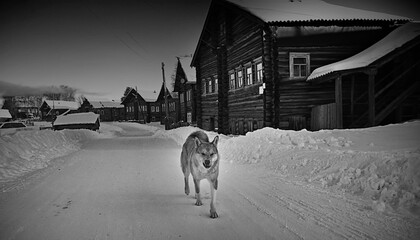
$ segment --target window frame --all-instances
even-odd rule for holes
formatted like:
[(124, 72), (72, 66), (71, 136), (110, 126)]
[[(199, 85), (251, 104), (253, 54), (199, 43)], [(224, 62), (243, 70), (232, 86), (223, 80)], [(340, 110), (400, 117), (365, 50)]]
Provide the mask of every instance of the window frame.
[(212, 94), (213, 92), (214, 94), (213, 82), (214, 81), (210, 78), (207, 80), (208, 84), (208, 93)]
[[(237, 68), (235, 72), (236, 72), (236, 88), (243, 88), (244, 86), (243, 72), (243, 68), (242, 67), (238, 67), (240, 68)], [(241, 76), (238, 75), (240, 74)]]
[[(247, 64), (244, 69), (245, 71), (245, 84), (243, 85), (248, 86), (249, 86), (254, 84), (253, 77), (253, 73), (254, 73), (253, 69), (253, 65), (250, 63), (251, 64)], [(247, 71), (250, 70), (250, 72)]]
[(213, 80), (214, 80), (214, 84), (213, 87), (214, 93), (218, 93), (218, 76), (216, 75), (214, 75)]
[[(229, 90), (233, 90), (236, 89), (236, 75), (235, 70), (230, 70), (228, 74), (229, 74)], [(233, 75), (233, 79), (232, 77)]]
[[(263, 81), (263, 65), (261, 60), (255, 62), (255, 83), (262, 83)], [(258, 69), (258, 65), (261, 65), (261, 69), (259, 71)], [(260, 73), (262, 74), (259, 74)]]
[[(291, 79), (299, 79), (306, 78), (309, 76), (310, 72), (310, 53), (304, 52), (290, 52), (289, 55), (289, 71), (290, 75), (289, 75)], [(306, 62), (305, 64), (295, 64), (294, 61), (295, 58), (303, 58), (307, 61)], [(299, 66), (299, 76), (295, 76), (294, 66)], [(306, 73), (303, 77), (301, 69), (302, 66), (305, 66), (305, 68)]]

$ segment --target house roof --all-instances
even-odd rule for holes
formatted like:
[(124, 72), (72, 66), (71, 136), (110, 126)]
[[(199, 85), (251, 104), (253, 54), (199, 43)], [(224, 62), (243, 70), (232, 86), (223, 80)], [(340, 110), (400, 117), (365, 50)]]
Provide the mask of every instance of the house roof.
[(76, 110), (80, 107), (78, 102), (68, 101), (54, 100), (46, 100), (44, 101), (50, 108), (59, 109), (67, 109)]
[(382, 39), (373, 45), (361, 52), (343, 60), (327, 65), (318, 68), (313, 71), (308, 78), (307, 81), (312, 81), (315, 79), (337, 72), (341, 71), (361, 68), (370, 66), (379, 59), (396, 50), (415, 38), (420, 36), (420, 22), (410, 22), (399, 27), (390, 33)]
[(217, 8), (221, 4), (228, 8), (233, 6), (252, 16), (254, 20), (260, 24), (264, 24), (280, 26), (332, 26), (336, 25), (343, 26), (378, 26), (394, 24), (395, 22), (402, 23), (412, 20), (406, 17), (383, 13), (341, 6), (335, 5), (319, 0), (229, 0), (212, 0), (201, 34), (190, 65), (195, 66), (196, 57), (206, 31), (206, 27), (209, 22), (209, 17)]
[(195, 83), (196, 81), (196, 73), (195, 68), (190, 66), (190, 58), (180, 58), (180, 60), (181, 64), (186, 76), (187, 80), (187, 82), (191, 83)]
[(295, 22), (318, 20), (388, 20), (407, 20), (410, 18), (395, 15), (359, 9), (335, 5), (319, 0), (293, 0), (295, 1), (285, 0), (282, 1), (278, 0), (228, 0), (228, 1), (237, 5), (248, 11), (262, 20), (267, 23), (286, 22)]
[(98, 119), (99, 119), (99, 115), (91, 112), (87, 112), (85, 113), (77, 113), (57, 116), (57, 117), (53, 124), (55, 126), (63, 125), (78, 124), (95, 124)]
[(123, 108), (124, 106), (120, 104), (122, 103), (110, 101), (89, 101), (93, 108)]
[(2, 118), (11, 119), (12, 117), (8, 109), (0, 109), (0, 118)]

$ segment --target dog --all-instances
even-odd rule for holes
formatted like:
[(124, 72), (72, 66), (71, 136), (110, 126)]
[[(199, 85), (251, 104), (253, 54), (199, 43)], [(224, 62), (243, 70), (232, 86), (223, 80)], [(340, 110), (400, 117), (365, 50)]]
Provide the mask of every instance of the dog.
[(197, 131), (190, 134), (183, 145), (181, 155), (181, 167), (184, 175), (185, 187), (185, 194), (189, 195), (190, 191), (189, 184), (189, 175), (192, 175), (195, 187), (196, 206), (201, 206), (202, 204), (200, 193), (200, 181), (203, 179), (207, 179), (210, 185), (211, 192), (210, 215), (211, 218), (217, 218), (218, 216), (215, 205), (216, 199), (216, 193), (218, 186), (219, 164), (219, 155), (217, 147), (219, 137), (217, 136), (210, 143), (207, 134), (201, 131)]

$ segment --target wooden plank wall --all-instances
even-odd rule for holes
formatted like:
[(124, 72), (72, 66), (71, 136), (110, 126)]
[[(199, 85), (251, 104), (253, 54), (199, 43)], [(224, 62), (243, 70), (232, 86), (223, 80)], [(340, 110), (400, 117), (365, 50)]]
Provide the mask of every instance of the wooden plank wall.
[[(210, 131), (213, 126), (218, 126), (218, 120), (224, 120), (219, 123), (229, 124), (229, 129), (223, 129), (227, 133), (233, 128), (232, 125), (250, 125), (243, 122), (258, 122), (247, 128), (242, 128), (236, 134), (244, 134), (246, 129), (262, 128), (264, 119), (263, 96), (259, 94), (259, 85), (245, 86), (239, 89), (229, 90), (229, 82), (228, 71), (233, 70), (262, 56), (262, 30), (255, 22), (234, 13), (230, 12), (228, 17), (224, 17), (222, 11), (210, 17), (213, 25), (209, 26), (206, 36), (203, 37), (205, 42), (201, 44), (197, 57), (197, 88), (202, 88), (202, 80), (218, 75), (219, 85), (219, 93), (212, 93), (199, 96), (197, 104), (197, 116), (198, 126)], [(222, 21), (226, 21), (226, 34), (221, 34), (215, 30)], [(220, 52), (220, 48), (216, 49), (212, 47), (223, 44), (225, 53)], [(224, 91), (228, 94), (225, 96), (220, 96)], [(219, 104), (226, 104), (227, 106), (219, 106)], [(227, 111), (228, 109), (228, 114), (220, 114)], [(197, 91), (200, 95), (202, 91)], [(226, 61), (225, 63), (217, 61)], [(227, 119), (225, 115), (229, 115)], [(213, 46), (210, 44), (217, 44)]]
[[(278, 59), (277, 65), (280, 81), (278, 85), (279, 97), (279, 101), (277, 109), (279, 117), (278, 128), (300, 130), (295, 128), (297, 126), (303, 126), (310, 130), (311, 116), (312, 108), (316, 106), (335, 102), (334, 91), (334, 82), (328, 82), (320, 84), (314, 84), (306, 82), (306, 78), (302, 79), (298, 79), (290, 78), (289, 67), (289, 52), (295, 52), (310, 53), (310, 71), (322, 66), (344, 59), (353, 55), (368, 47), (373, 42), (381, 37), (384, 33), (380, 32), (377, 36), (371, 33), (348, 33), (346, 38), (344, 33), (335, 39), (335, 35), (327, 35), (329, 34), (297, 39), (294, 43), (293, 39), (288, 39), (284, 41), (280, 38), (276, 41), (277, 45)], [(302, 122), (302, 118), (306, 118), (306, 124), (298, 123), (293, 123), (293, 119)], [(366, 37), (368, 36), (376, 39), (370, 39)]]
[[(264, 115), (263, 95), (259, 94), (259, 85), (251, 85), (249, 86), (245, 86), (239, 89), (229, 90), (228, 95), (229, 122), (230, 126), (230, 131), (235, 134), (243, 134), (249, 131), (263, 127)], [(231, 38), (233, 42), (233, 45), (227, 47), (227, 67), (228, 71), (233, 70), (242, 65), (249, 63), (259, 57), (262, 57), (262, 30), (258, 25), (245, 18), (237, 17), (233, 19), (232, 34)]]

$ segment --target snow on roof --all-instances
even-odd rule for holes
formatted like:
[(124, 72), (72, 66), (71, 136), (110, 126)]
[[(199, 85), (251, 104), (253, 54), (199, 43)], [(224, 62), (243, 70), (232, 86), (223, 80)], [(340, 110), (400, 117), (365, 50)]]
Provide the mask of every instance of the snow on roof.
[(71, 101), (51, 100), (45, 100), (49, 107), (56, 109), (66, 109), (77, 110), (79, 107), (79, 103), (77, 102)]
[(227, 0), (230, 2), (242, 7), (261, 19), (266, 22), (297, 21), (322, 20), (352, 20), (356, 19), (363, 20), (396, 20), (409, 19), (406, 17), (398, 16), (389, 14), (370, 11), (346, 7), (330, 4), (320, 0), (296, 0), (292, 1), (286, 0), (257, 0), (259, 1), (251, 0)]
[(98, 120), (99, 116), (100, 115), (91, 112), (87, 112), (85, 113), (77, 113), (65, 115), (59, 115), (52, 125), (57, 126), (62, 125), (77, 124), (93, 124)]
[(409, 22), (391, 32), (385, 37), (373, 45), (361, 52), (353, 56), (343, 60), (327, 65), (318, 68), (313, 71), (310, 75), (307, 80), (308, 81), (321, 77), (334, 72), (359, 68), (368, 66), (377, 60), (412, 40), (420, 35), (420, 22)]
[(196, 81), (196, 73), (195, 68), (191, 67), (190, 68), (190, 63), (191, 59), (189, 58), (180, 58), (180, 61), (183, 69), (186, 75), (188, 83), (195, 83)]
[(89, 101), (93, 108), (123, 108), (124, 106), (120, 104), (122, 103), (110, 101)]
[(4, 118), (11, 119), (12, 117), (8, 109), (0, 109), (0, 118)]
[(138, 93), (143, 97), (145, 101), (150, 102), (155, 102), (157, 99), (158, 98), (160, 89), (158, 89), (153, 91), (149, 90), (138, 90)]

